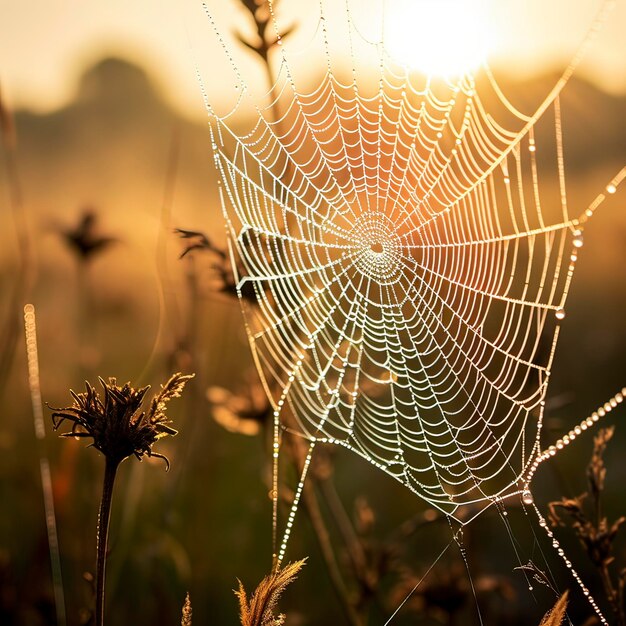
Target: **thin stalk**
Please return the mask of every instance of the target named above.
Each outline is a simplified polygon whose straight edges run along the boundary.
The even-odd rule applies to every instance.
[[[337,527],[342,536],[344,542],[352,563],[355,574],[358,578],[363,578],[367,569],[367,561],[361,544],[350,519],[338,495],[334,484],[331,478],[328,478],[318,481],[321,492]]]
[[[312,483],[309,482],[304,484],[303,493],[303,499],[310,520],[312,525],[334,588],[341,602],[349,622],[353,626],[361,626],[363,622],[354,607],[339,568],[330,536],[322,515],[314,488]]]
[[[268,93],[271,103],[271,118],[275,128],[275,134],[278,138],[283,136],[283,129],[281,119],[281,112],[279,102],[280,90],[276,90],[276,76],[269,58],[272,51],[277,45],[277,43],[268,43],[266,37],[265,30],[263,33],[259,32],[262,42],[257,51],[263,62],[268,86],[269,90]],[[284,173],[284,180],[291,171],[290,163],[287,162]]]
[[[197,384],[193,386],[186,399],[189,415],[200,415],[203,409],[204,391],[207,387],[204,375],[204,355],[202,351],[201,330],[203,319],[203,299],[200,287],[198,270],[193,255],[189,255],[185,260],[187,264],[185,280],[189,298],[184,335],[181,344],[189,360],[189,368],[196,373]],[[192,419],[189,426],[190,431],[183,445],[182,463],[177,464],[174,476],[170,483],[171,487],[169,493],[170,497],[174,497],[187,470],[187,461],[193,457],[192,453],[199,439],[196,435],[201,420]]]
[[[599,569],[601,579],[605,594],[609,602],[615,618],[616,618],[616,626],[624,626],[625,623],[624,618],[624,613],[623,608],[620,604],[619,600],[619,596],[613,585],[613,582],[609,570],[608,565],[603,564]]]
[[[30,391],[33,414],[35,435],[39,454],[42,489],[53,585],[57,626],[65,626],[67,622],[59,543],[56,520],[54,496],[49,462],[45,442],[46,431],[43,416],[39,370],[35,308],[31,303],[24,307],[24,315],[29,387]]]
[[[97,541],[96,593],[96,597],[95,622],[96,626],[103,626],[104,622],[104,596],[107,553],[108,533],[112,498],[115,479],[119,465],[119,461],[106,457],[105,469],[102,495],[98,520]]]
[[[351,600],[338,564],[335,552],[327,526],[321,511],[316,491],[312,479],[304,483],[302,494],[303,501],[326,565],[331,582],[344,610],[350,626],[362,626],[363,621],[357,612]],[[303,464],[301,442],[291,438],[292,459],[298,471],[301,472]]]
[[[89,361],[86,357],[88,351],[92,348],[95,334],[94,322],[95,318],[94,304],[92,296],[91,282],[89,273],[90,269],[88,260],[79,257],[77,263],[76,277],[77,295],[77,337],[79,346],[78,372],[80,379],[89,380],[94,373],[89,365]]]
[[[269,90],[269,94],[271,101],[272,120],[276,126],[277,130],[277,134],[281,134],[282,130],[280,120],[281,115],[278,100],[277,92],[275,88],[276,80],[269,58],[269,54],[270,48],[266,46],[266,51],[263,59]]]
[[[20,319],[20,311],[25,304],[33,284],[35,266],[34,249],[28,223],[17,158],[17,135],[13,118],[2,98],[2,94],[0,90],[0,143],[3,147],[5,155],[6,181],[17,241],[18,255],[18,263],[14,285],[9,300],[7,319],[0,335],[0,395],[4,392],[11,369],[19,335]]]
[[[168,240],[172,232],[172,212],[178,173],[180,155],[181,133],[180,127],[177,125],[172,128],[166,166],[165,177],[160,216],[160,227],[158,232],[156,248],[156,277],[158,286],[159,304],[159,323],[152,351],[144,367],[141,377],[151,368],[162,348],[166,337],[176,337],[182,325],[179,305],[167,262]],[[166,345],[165,351],[173,355],[178,345]]]

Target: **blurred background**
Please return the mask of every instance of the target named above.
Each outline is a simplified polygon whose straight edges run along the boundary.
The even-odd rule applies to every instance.
[[[204,245],[180,258],[189,243],[174,228],[205,232],[215,250],[226,243],[199,74],[210,101],[227,111],[236,97],[232,73],[210,21],[199,2],[148,1],[0,0],[0,92],[4,105],[0,189],[0,624],[56,624],[39,467],[41,453],[51,462],[68,624],[88,623],[94,595],[84,573],[93,571],[102,458],[79,442],[58,439],[49,427],[44,446],[36,446],[20,317],[23,302],[33,302],[37,312],[41,382],[44,401],[56,407],[70,404],[69,392],[100,376],[156,386],[176,370],[197,372],[188,394],[170,408],[181,434],[159,445],[173,463],[167,475],[159,461],[123,464],[113,506],[108,586],[110,624],[177,624],[185,592],[190,590],[196,624],[237,624],[237,606],[232,590],[238,577],[251,589],[270,568],[271,508],[266,481],[268,439],[263,436],[264,402],[258,391],[238,302],[222,288],[223,259]],[[331,518],[339,500],[367,563],[350,575],[350,551],[342,547],[342,531],[328,527],[347,592],[373,625],[382,623],[450,541],[451,527],[411,493],[346,451],[325,451],[315,474],[322,514]],[[604,203],[586,231],[553,368],[543,442],[548,445],[626,384],[626,206],[623,189]],[[424,0],[421,15],[389,0],[387,37],[425,39],[432,50],[449,29],[458,29],[450,64],[460,63],[475,40],[516,102],[535,102],[547,93],[584,38],[600,2],[442,0],[438,8]],[[470,575],[453,544],[394,622],[401,624],[478,624],[475,595],[485,624],[536,624],[555,599],[554,592],[538,583],[532,593],[517,566],[533,558],[552,571],[559,589],[572,588],[572,622],[581,624],[591,613],[556,554],[532,536],[537,525],[512,502],[508,508],[513,542],[496,510],[487,511],[465,529]],[[618,2],[562,96],[568,192],[573,215],[585,209],[626,161],[626,3]],[[309,513],[300,511],[288,558],[311,557],[299,579],[286,593],[283,606],[291,624],[350,624]],[[251,91],[262,99],[267,88],[263,62],[238,42],[235,33],[253,40],[256,27],[244,0],[210,0],[207,8]],[[549,501],[585,491],[585,470],[594,441],[586,435],[541,469],[534,498],[545,513]],[[608,416],[617,429],[606,455],[605,513],[612,519],[626,513],[624,502],[626,429],[622,410]],[[319,21],[319,4],[311,0],[283,0],[276,7],[280,25],[296,27],[288,45],[304,50]],[[561,533],[567,554],[608,613],[600,576],[569,528]],[[375,38],[382,2],[349,0],[363,37]],[[617,537],[613,570],[626,566],[625,545]],[[343,19],[343,3],[326,3],[327,19]],[[420,65],[423,53],[413,62],[417,71],[434,71],[432,66]],[[555,168],[545,185],[557,185]]]

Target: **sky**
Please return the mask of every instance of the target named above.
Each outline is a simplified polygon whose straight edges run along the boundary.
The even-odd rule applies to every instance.
[[[0,0],[0,84],[12,105],[45,112],[63,106],[73,96],[81,71],[106,54],[122,55],[149,68],[169,100],[180,109],[193,116],[202,115],[203,105],[197,74],[218,94],[234,87],[228,75],[228,63],[200,0]],[[421,56],[431,40],[445,39],[451,43],[445,46],[452,60],[464,55],[464,46],[483,45],[491,65],[506,67],[511,74],[522,78],[564,66],[576,51],[603,0],[348,0],[356,28],[367,37],[375,37],[383,2],[390,29],[388,39],[401,44],[399,55],[414,45]],[[606,90],[616,93],[626,92],[626,0],[615,0],[615,6],[586,54],[580,73]],[[205,0],[208,8],[243,74],[254,76],[256,62],[233,41],[230,33],[236,30],[249,32],[249,23],[237,0]],[[291,46],[304,48],[318,22],[319,0],[281,0],[276,12],[281,25],[300,24],[299,33],[290,39]],[[340,0],[323,0],[328,20],[345,18],[345,4]]]

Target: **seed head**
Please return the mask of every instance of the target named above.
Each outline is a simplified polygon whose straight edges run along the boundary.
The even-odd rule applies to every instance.
[[[116,384],[116,379],[110,377],[108,383],[99,378],[104,394],[103,400],[96,389],[86,382],[86,392],[80,393],[70,392],[74,400],[73,406],[61,409],[53,409],[52,418],[55,430],[66,420],[72,421],[72,430],[61,435],[68,437],[93,437],[92,445],[113,462],[119,463],[134,454],[140,461],[144,455],[162,458],[169,470],[169,460],[164,456],[153,451],[152,447],[157,440],[167,435],[176,435],[177,431],[170,426],[171,422],[166,415],[166,405],[169,400],[180,396],[186,383],[193,375],[183,375],[179,373],[173,375],[153,398],[147,412],[142,409],[144,398],[150,386],[135,390],[128,382],[121,387]]]
[[[75,226],[68,228],[64,228],[60,229],[60,234],[66,244],[78,257],[82,262],[87,262],[107,248],[118,241],[116,238],[104,235],[100,231],[98,227],[98,215],[94,209],[88,206],[84,208]]]

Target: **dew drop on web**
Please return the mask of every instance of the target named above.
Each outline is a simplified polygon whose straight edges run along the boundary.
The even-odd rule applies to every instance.
[[[574,232],[574,234],[573,245],[577,248],[581,248],[584,244],[584,242],[582,234],[580,230],[578,230]]]

